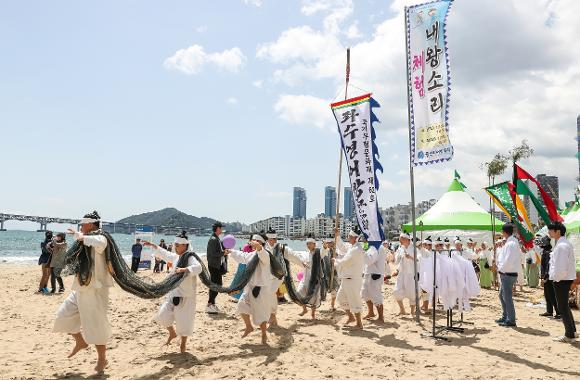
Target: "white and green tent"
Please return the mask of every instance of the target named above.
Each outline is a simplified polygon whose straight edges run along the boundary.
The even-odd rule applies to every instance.
[[[440,237],[448,237],[452,239],[458,236],[463,240],[467,238],[471,238],[477,241],[484,241],[491,242],[492,236],[491,237],[492,226],[491,215],[472,198],[465,190],[461,183],[455,178],[450,185],[446,193],[426,212],[416,219],[416,231],[422,232],[423,238],[430,236],[433,238]],[[496,231],[500,231],[503,224],[500,220],[495,219],[495,227]],[[408,223],[402,226],[404,231],[410,233],[412,230],[412,224]]]

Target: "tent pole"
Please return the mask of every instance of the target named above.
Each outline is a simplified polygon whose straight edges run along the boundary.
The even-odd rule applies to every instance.
[[[409,57],[408,53],[409,51],[409,43],[407,33],[408,17],[408,7],[404,8],[405,13],[404,24],[406,48],[406,52],[407,84],[408,114],[409,151],[409,167],[410,181],[411,203],[412,236],[411,244],[413,248],[414,268],[415,301],[415,318],[418,323],[420,321],[419,302],[419,291],[417,273],[417,250],[415,245],[416,241],[415,201],[414,184],[414,172],[412,152],[412,145],[411,138],[412,140],[411,127],[411,97],[409,80],[410,76]]]

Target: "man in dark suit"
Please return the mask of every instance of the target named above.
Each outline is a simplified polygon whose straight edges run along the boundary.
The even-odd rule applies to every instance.
[[[222,222],[215,222],[212,227],[213,233],[208,242],[207,247],[207,260],[211,281],[216,284],[223,285],[222,277],[227,271],[227,261],[226,261],[223,247],[219,237],[222,232],[223,226]],[[215,303],[217,292],[210,290],[209,295],[208,303],[205,311],[209,314],[215,314],[219,313],[219,309]]]

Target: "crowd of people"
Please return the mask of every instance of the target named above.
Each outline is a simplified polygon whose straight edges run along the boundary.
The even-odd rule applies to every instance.
[[[503,225],[502,239],[497,239],[495,253],[484,243],[479,244],[468,238],[466,244],[458,237],[452,242],[448,239],[428,237],[422,241],[415,241],[406,233],[401,233],[397,247],[387,240],[378,245],[368,243],[359,232],[350,231],[346,242],[341,239],[338,230],[318,247],[315,238],[306,239],[304,251],[295,250],[279,242],[275,230],[254,234],[242,249],[225,248],[220,239],[224,225],[216,222],[207,248],[207,265],[212,284],[221,285],[228,268],[228,257],[243,265],[257,263],[238,300],[237,311],[245,325],[242,337],[246,337],[259,327],[263,344],[267,343],[267,328],[278,325],[277,312],[278,304],[285,301],[284,290],[290,293],[280,275],[275,274],[273,263],[282,260],[302,269],[302,277],[291,300],[300,305],[299,315],[304,317],[310,311],[311,320],[316,321],[316,312],[328,294],[333,310],[337,301],[346,316],[342,324],[345,329],[364,330],[364,319],[379,324],[385,323],[383,283],[395,278],[393,296],[399,307],[399,315],[407,315],[403,301],[408,301],[412,314],[420,301],[423,312],[440,304],[449,309],[470,310],[469,299],[477,295],[480,287],[490,288],[497,282],[503,315],[495,322],[504,327],[516,327],[513,292],[521,272],[527,273],[529,286],[537,286],[530,277],[537,275],[544,287],[547,311],[541,315],[560,317],[565,325],[565,335],[555,339],[561,342],[572,342],[578,337],[568,302],[568,292],[576,276],[573,248],[565,237],[566,229],[560,222],[548,227],[550,237],[538,238],[530,256],[522,251],[511,224]],[[74,239],[90,249],[93,264],[90,283],[82,285],[75,276],[71,292],[57,312],[54,331],[71,334],[76,341],[70,357],[91,344],[96,346],[98,358],[95,370],[102,373],[107,364],[105,346],[112,333],[107,316],[109,287],[114,283],[107,269],[104,254],[108,242],[100,233],[100,219],[96,211],[82,218],[80,231],[68,230]],[[158,245],[148,241],[139,241],[139,245],[151,247],[155,258],[172,265],[170,273],[185,273],[184,280],[167,295],[154,319],[168,331],[167,345],[180,336],[180,352],[187,351],[187,338],[193,335],[196,306],[197,280],[205,265],[196,259],[185,231],[176,237],[171,251],[162,242]],[[63,251],[64,237],[60,234],[54,239],[48,233],[41,256],[43,268],[42,289],[46,289],[47,275],[46,266],[55,263],[54,277],[58,280],[59,257]],[[217,292],[210,289],[206,312],[212,314],[221,312],[216,304]],[[435,258],[440,266],[434,273],[432,264]],[[415,278],[419,279],[419,297],[415,289]],[[550,239],[557,241],[555,247],[551,249]]]

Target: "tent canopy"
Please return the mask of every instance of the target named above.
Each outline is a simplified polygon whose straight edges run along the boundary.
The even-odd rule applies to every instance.
[[[439,199],[435,205],[422,215],[416,219],[416,231],[446,231],[453,230],[455,235],[459,235],[461,231],[492,231],[491,215],[471,198],[457,179],[453,179],[446,193]],[[403,224],[403,230],[406,232],[412,232],[412,223]],[[495,219],[495,227],[496,231],[500,231],[503,224],[500,220]],[[462,235],[474,235],[468,233]],[[435,234],[438,235],[449,235],[447,234]]]

